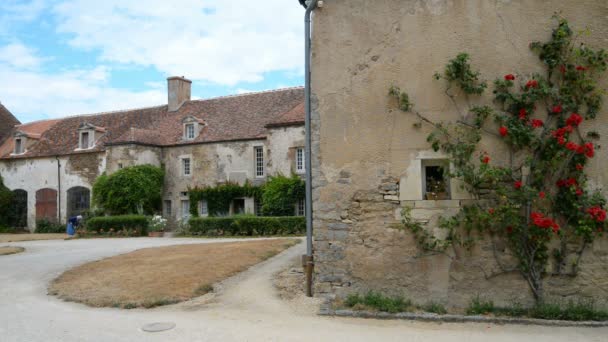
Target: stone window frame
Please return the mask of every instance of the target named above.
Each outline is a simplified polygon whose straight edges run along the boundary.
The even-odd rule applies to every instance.
[[[170,199],[165,199],[163,202],[163,212],[165,216],[165,218],[171,218],[173,214],[172,205],[172,200]]]
[[[180,213],[179,217],[181,221],[185,221],[187,222],[190,218],[191,217],[190,210],[190,201],[191,200],[182,198],[181,200],[180,198]]]
[[[194,123],[185,123],[184,126],[184,139],[187,140],[193,140],[196,138],[195,125]]]
[[[179,162],[180,173],[182,177],[188,177],[188,178],[192,177],[194,163],[191,155],[185,155],[179,157],[180,163]],[[188,169],[186,169],[186,161],[188,161]],[[187,170],[190,172],[186,173],[186,171]]]
[[[25,154],[26,150],[25,145],[26,147],[27,138],[23,136],[18,136],[14,138],[15,147],[14,148],[13,155],[20,155]]]
[[[261,178],[265,178],[266,176],[265,153],[264,145],[253,145],[253,173],[254,177],[259,179]]]
[[[425,195],[426,197],[427,189],[428,185],[426,181],[426,175],[427,167],[441,167],[449,171],[451,167],[450,159],[440,159],[434,158],[432,159],[422,159],[421,164],[421,171],[422,193],[422,200],[426,200]],[[444,179],[447,196],[448,197],[442,200],[451,200],[451,178],[445,176]]]
[[[205,126],[205,122],[193,116],[187,116],[182,120],[183,132],[182,138],[186,141],[191,141],[196,139],[200,134],[202,130],[201,126]],[[191,136],[189,134],[190,132],[188,127],[192,127]]]
[[[295,161],[295,172],[298,174],[305,174],[306,172],[306,158],[305,147],[296,147],[295,150],[294,163]]]
[[[209,217],[208,204],[207,200],[204,199],[198,202],[198,210],[199,216],[204,217]]]
[[[306,204],[305,198],[301,198],[296,202],[295,207],[295,216],[305,216],[306,214],[306,208],[305,204]]]

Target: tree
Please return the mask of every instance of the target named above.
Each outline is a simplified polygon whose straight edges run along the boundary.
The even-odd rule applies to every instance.
[[[4,185],[2,176],[0,174],[0,227],[4,227],[8,226],[9,222],[10,213],[11,205],[13,198],[13,193]]]
[[[296,175],[289,177],[280,175],[270,177],[268,181],[264,186],[262,197],[262,210],[265,216],[293,216],[295,211],[295,206],[298,200],[304,198],[305,194],[305,190],[304,181]]]
[[[427,140],[435,150],[442,150],[450,157],[454,167],[450,175],[462,179],[468,191],[482,201],[463,207],[456,216],[443,219],[440,226],[449,230],[447,239],[441,241],[436,239],[409,216],[409,211],[404,211],[404,225],[410,228],[425,249],[438,251],[456,243],[470,247],[475,239],[472,233],[476,230],[481,238],[491,236],[504,239],[517,259],[517,265],[504,265],[497,261],[503,272],[518,271],[528,283],[537,303],[544,301],[544,279],[548,276],[577,276],[580,257],[595,237],[602,234],[606,227],[606,201],[597,189],[589,189],[584,169],[586,164],[594,155],[599,134],[593,131],[583,132],[579,126],[583,121],[595,119],[601,107],[602,91],[597,86],[597,79],[607,68],[608,56],[604,50],[596,50],[576,42],[578,35],[574,34],[566,19],[556,16],[557,24],[548,43],[534,42],[530,46],[545,65],[545,72],[528,75],[509,74],[494,82],[494,106],[471,107],[464,119],[449,123],[433,122],[417,111],[413,111],[409,96],[396,87],[391,87],[389,94],[395,97],[403,111],[414,112],[420,121],[418,127],[424,123],[434,128]],[[462,53],[449,62],[442,74],[435,74],[435,79],[447,81],[446,94],[456,106],[456,101],[450,90],[455,84],[467,97],[483,95],[487,85],[469,63],[469,54]],[[510,150],[510,162],[506,165],[494,164],[491,154],[478,151],[479,141],[493,135]],[[559,247],[551,249],[550,245],[556,239]],[[550,274],[548,265],[551,260],[554,264]],[[491,117],[495,121],[495,126],[488,122]]]
[[[93,187],[93,200],[94,204],[104,210],[106,214],[117,215],[141,213],[151,214],[160,209],[164,173],[162,169],[151,165],[142,165],[122,169],[111,175],[103,174],[97,178]]]

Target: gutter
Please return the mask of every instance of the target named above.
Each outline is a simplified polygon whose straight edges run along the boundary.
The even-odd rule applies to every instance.
[[[57,201],[58,206],[57,217],[57,223],[61,223],[61,163],[59,157],[60,156],[55,156],[57,163],[57,172],[58,190],[57,194],[58,198],[58,203]]]
[[[311,17],[312,13],[317,7],[318,0],[305,1],[300,0],[301,4],[306,5],[305,20],[305,128],[306,136],[305,145],[306,191],[305,209],[306,219],[306,230],[307,250],[303,261],[305,261],[306,285],[306,294],[309,298],[313,296],[312,289],[312,281],[314,269],[313,246],[313,232],[312,183],[311,122]]]

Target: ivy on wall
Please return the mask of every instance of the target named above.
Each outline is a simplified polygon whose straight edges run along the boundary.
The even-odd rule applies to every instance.
[[[8,221],[10,214],[11,205],[13,198],[13,193],[4,185],[3,180],[1,175],[0,177],[0,227],[7,227],[9,223]]]
[[[281,175],[269,177],[268,181],[263,185],[258,186],[252,185],[247,181],[243,186],[232,182],[210,187],[194,188],[189,189],[190,208],[190,212],[193,218],[199,216],[198,209],[198,203],[203,200],[207,201],[209,216],[224,216],[228,214],[232,201],[237,198],[248,197],[253,197],[257,201],[262,202],[262,213],[266,216],[293,216],[296,204],[299,199],[304,198],[304,182],[299,176],[295,175],[288,177]]]
[[[442,150],[449,156],[454,166],[450,176],[462,179],[468,191],[478,199],[485,199],[472,205],[464,206],[456,216],[442,220],[440,226],[448,231],[447,238],[440,242],[411,217],[410,211],[403,210],[403,223],[416,237],[421,247],[427,250],[440,251],[455,243],[470,248],[476,239],[491,235],[494,245],[497,238],[505,241],[518,261],[516,265],[504,265],[496,258],[502,273],[517,271],[526,280],[537,302],[542,303],[545,297],[544,280],[547,276],[577,276],[580,257],[592,241],[606,229],[606,201],[599,191],[588,186],[585,165],[594,157],[599,135],[593,131],[584,132],[580,126],[582,122],[595,119],[599,113],[602,101],[602,89],[598,88],[597,79],[607,69],[608,55],[604,50],[595,50],[576,41],[580,35],[573,32],[566,19],[555,15],[557,23],[548,42],[536,42],[529,45],[546,67],[544,72],[527,75],[512,73],[494,81],[494,105],[470,107],[465,114],[459,107],[450,88],[455,85],[466,97],[482,95],[487,87],[486,82],[480,80],[480,74],[471,67],[468,54],[462,53],[450,61],[442,74],[435,74],[436,79],[445,81],[447,85],[445,92],[461,115],[457,122],[433,122],[419,112],[413,111],[409,96],[396,87],[390,87],[389,94],[397,99],[400,110],[414,112],[419,120],[417,127],[428,123],[433,129],[427,140],[435,151]],[[479,151],[476,146],[486,136],[493,136],[506,146],[510,154],[508,165],[494,163],[492,154]],[[557,239],[556,248],[550,247]]]

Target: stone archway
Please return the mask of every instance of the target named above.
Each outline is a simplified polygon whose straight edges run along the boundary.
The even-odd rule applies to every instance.
[[[10,226],[16,228],[26,228],[27,226],[28,196],[28,192],[22,189],[17,189],[13,191],[13,200],[11,206],[9,221]]]
[[[57,222],[58,215],[57,214],[57,191],[49,188],[44,188],[46,189],[41,189],[36,192],[36,221],[45,219],[50,221]]]
[[[90,190],[84,187],[79,186],[70,188],[67,192],[67,207],[68,219],[75,216],[81,215],[90,208]]]

